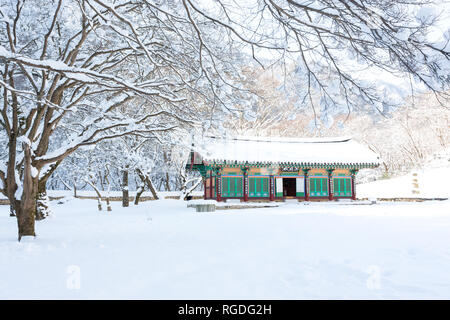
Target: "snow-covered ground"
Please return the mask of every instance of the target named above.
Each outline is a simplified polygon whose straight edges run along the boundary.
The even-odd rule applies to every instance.
[[[450,198],[450,189],[448,186],[448,180],[450,177],[450,168],[435,168],[433,169],[415,171],[403,176],[384,180],[379,180],[365,184],[357,185],[357,196],[361,198],[367,197],[388,198],[400,197],[415,198]],[[414,187],[414,179],[417,179],[417,183],[418,187]]]
[[[274,208],[217,211],[213,213],[197,213],[184,202],[175,200],[145,201],[137,207],[121,208],[119,202],[113,202],[113,212],[97,212],[95,200],[72,199],[63,205],[52,201],[53,216],[37,223],[38,238],[17,243],[16,238],[16,220],[8,216],[8,206],[0,206],[0,299],[33,298],[76,299],[81,298],[226,299],[376,298],[395,299],[414,298],[450,299],[450,201],[433,201],[418,203],[380,203],[373,205],[357,205],[349,203],[286,203]]]

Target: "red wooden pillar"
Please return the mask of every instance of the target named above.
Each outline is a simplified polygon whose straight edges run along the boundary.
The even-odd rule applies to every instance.
[[[207,197],[207,183],[208,179],[206,175],[205,174],[204,181],[204,198],[206,201]]]
[[[304,174],[304,189],[305,201],[309,201],[309,185],[308,180],[309,170],[311,169],[302,169],[302,170]]]
[[[351,182],[352,192],[352,196],[351,198],[352,200],[356,200],[355,183],[354,174],[352,174],[351,177]]]
[[[269,199],[270,201],[274,201],[274,177],[275,176],[271,175],[269,177]]]
[[[332,174],[334,170],[335,169],[327,169],[328,177],[328,189],[329,195],[328,197],[329,201],[332,201],[333,199],[332,180]]]
[[[216,190],[216,197],[218,202],[222,201],[221,192],[221,188],[222,184],[221,177],[220,169],[219,168],[216,172],[216,184],[215,182]]]
[[[244,198],[244,202],[247,202],[248,200],[248,173],[247,169],[243,169],[243,186]]]
[[[213,189],[213,180],[212,171],[211,169],[210,174],[209,185],[210,199],[213,199],[214,198]]]
[[[351,199],[354,200],[356,200],[356,195],[355,180],[355,176],[357,172],[357,170],[350,170],[351,174],[351,181],[352,195]]]

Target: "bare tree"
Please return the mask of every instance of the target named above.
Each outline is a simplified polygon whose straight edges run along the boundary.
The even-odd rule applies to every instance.
[[[431,40],[428,35],[432,27],[439,23],[440,14],[429,14],[441,11],[440,5],[448,5],[448,2],[437,3],[431,0],[392,1],[388,0],[263,0],[247,1],[243,4],[224,0],[208,3],[192,0],[182,0],[185,8],[200,33],[205,23],[199,24],[196,19],[211,22],[233,39],[247,45],[249,51],[260,64],[264,65],[263,54],[259,59],[257,53],[271,51],[272,56],[276,51],[280,60],[290,57],[297,62],[302,100],[314,106],[314,93],[321,95],[320,104],[330,107],[338,105],[347,107],[349,111],[361,105],[370,105],[381,111],[382,105],[390,102],[376,91],[376,81],[369,81],[360,77],[362,71],[381,70],[407,78],[411,77],[420,82],[429,90],[448,98],[443,92],[449,86],[450,60],[449,33],[443,29],[440,38]],[[212,54],[205,43],[205,54]]]
[[[56,164],[81,147],[91,146],[108,139],[126,136],[168,131],[174,128],[180,122],[193,124],[196,116],[183,107],[188,91],[196,95],[199,91],[196,82],[200,76],[204,76],[208,65],[200,60],[196,47],[190,42],[189,29],[185,35],[180,33],[183,23],[169,16],[161,17],[153,12],[154,8],[145,2],[133,2],[112,4],[96,0],[43,2],[41,7],[30,1],[17,0],[2,4],[0,13],[2,28],[0,35],[0,47],[1,125],[7,139],[8,156],[0,168],[1,190],[9,199],[18,221],[18,238],[35,235],[36,202],[40,179]],[[147,112],[142,105],[150,105],[155,112]],[[212,86],[216,81],[209,77],[208,86]],[[65,141],[55,140],[65,135]],[[176,22],[178,26],[169,26]]]

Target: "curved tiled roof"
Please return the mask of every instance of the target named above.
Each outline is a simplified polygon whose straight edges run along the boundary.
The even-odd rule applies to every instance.
[[[366,147],[354,141],[350,137],[326,138],[302,138],[304,139],[293,138],[246,137],[224,138],[216,137],[205,137],[200,145],[195,145],[195,151],[199,153],[205,162],[247,163],[278,163],[331,164],[364,164],[372,166],[378,165],[380,161],[378,155],[373,152]]]

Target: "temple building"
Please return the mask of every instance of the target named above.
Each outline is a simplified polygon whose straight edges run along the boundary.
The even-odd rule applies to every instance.
[[[355,176],[360,169],[367,168],[376,168],[379,164],[379,157],[372,151],[349,138],[306,138],[302,139],[284,138],[245,137],[229,138],[206,137],[200,144],[194,145],[187,168],[200,171],[204,182],[204,198],[225,201],[229,199],[239,199],[243,201],[284,201],[284,199],[297,199],[301,201],[348,199],[356,200]]]

